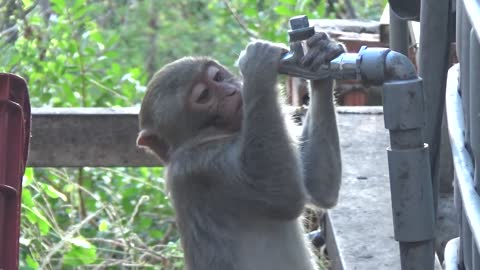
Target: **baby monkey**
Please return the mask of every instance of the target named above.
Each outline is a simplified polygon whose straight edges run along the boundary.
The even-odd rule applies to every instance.
[[[331,208],[336,204],[341,180],[341,167],[339,143],[332,93],[333,79],[310,81],[310,105],[298,143],[294,143],[288,133],[278,101],[276,88],[280,59],[286,51],[284,47],[264,41],[255,41],[248,45],[245,53],[238,61],[243,80],[235,76],[215,60],[203,57],[186,57],[164,66],[149,82],[139,115],[140,131],[137,141],[138,145],[150,149],[166,167],[166,180],[176,214],[176,220],[181,236],[187,270],[312,270],[317,268],[314,258],[304,235],[300,219],[304,206],[309,203],[322,208]],[[315,70],[344,52],[344,46],[331,40],[325,33],[317,33],[305,42],[308,50],[301,63],[306,69]]]

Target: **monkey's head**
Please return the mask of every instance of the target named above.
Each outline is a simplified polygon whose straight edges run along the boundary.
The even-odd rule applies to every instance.
[[[139,116],[140,131],[136,145],[148,148],[156,154],[164,164],[168,163],[171,152],[180,146],[192,140],[202,140],[222,134],[234,133],[240,130],[242,119],[242,108],[241,81],[215,60],[208,58],[200,58],[186,57],[173,62],[165,66],[155,74],[147,86],[147,91],[142,103]]]

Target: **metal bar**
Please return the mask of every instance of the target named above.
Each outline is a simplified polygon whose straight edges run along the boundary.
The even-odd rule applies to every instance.
[[[467,270],[469,270],[473,269],[472,266],[472,233],[470,228],[468,222],[463,222],[462,225],[461,230],[462,234],[461,234],[463,250],[464,260],[464,265]],[[462,212],[463,218],[463,220],[468,220],[465,216],[465,212]]]
[[[480,255],[479,250],[475,243],[476,242],[472,242],[472,269],[480,269]]]
[[[458,64],[449,69],[447,89],[446,101],[447,115],[453,158],[455,166],[455,172],[459,190],[461,194],[462,203],[465,214],[466,213],[464,222],[468,222],[471,228],[475,228],[472,232],[473,241],[476,243],[477,247],[480,246],[480,230],[476,229],[480,227],[480,197],[473,185],[473,164],[470,154],[465,147],[465,137],[464,135],[465,125],[462,104],[462,98],[457,90],[458,88],[458,72],[459,66]]]
[[[390,48],[393,50],[401,53],[408,56],[409,41],[408,22],[398,17],[392,9],[391,7],[390,10],[389,16],[390,20],[389,37]]]
[[[457,264],[462,267],[464,264],[463,239],[462,234],[462,222],[466,222],[463,218],[463,210],[461,194],[457,178],[454,172],[454,192],[455,204],[458,222],[458,230],[460,235],[457,247],[458,247],[458,252],[457,257],[458,259]],[[461,62],[461,56],[462,48],[464,45],[464,41],[462,36],[462,32],[463,20],[465,20],[464,12],[464,8],[462,0],[458,0],[456,3],[456,51],[459,59]],[[448,95],[449,87],[456,87],[456,91],[460,92],[459,86],[461,84],[458,70],[459,66],[458,65],[448,71],[449,73],[447,81],[447,91],[446,95]],[[446,104],[448,101],[446,96],[446,98]]]
[[[461,235],[462,222],[464,222],[462,212],[463,214],[463,211],[462,200],[457,178],[455,174],[454,175],[454,199],[455,207],[457,215],[457,220],[459,225],[458,228],[459,234]],[[464,262],[463,257],[464,257],[463,250],[463,242],[462,237],[459,237],[456,247],[458,247],[457,254],[458,264],[463,266]],[[449,75],[449,80],[451,79]]]
[[[477,191],[480,191],[480,118],[480,84],[477,76],[480,75],[480,44],[476,37],[476,31],[472,28],[470,35],[470,62],[469,71],[471,75],[470,78],[470,101],[470,138],[475,170],[474,179],[474,183]]]
[[[479,0],[456,0],[462,2],[463,2],[464,6],[465,6],[466,14],[473,25],[473,27],[477,30],[476,35],[477,35],[477,39],[480,40],[480,19],[479,21],[480,15],[480,5],[478,1]]]
[[[469,105],[470,95],[470,69],[469,71],[470,63],[470,38],[471,24],[467,18],[463,18],[461,28],[461,37],[462,43],[459,54],[460,56],[460,87],[462,98],[464,118],[465,118],[465,142],[468,150],[471,151],[470,136],[470,121],[469,123],[470,115]],[[463,7],[462,15],[465,16],[465,7]]]
[[[425,113],[427,121],[424,131],[425,142],[429,145],[430,153],[430,160],[432,176],[432,183],[434,198],[434,208],[436,212],[438,196],[438,182],[440,142],[441,127],[444,108],[445,91],[446,75],[448,67],[449,43],[449,30],[450,4],[449,0],[422,0],[421,5],[421,29],[422,37],[420,41],[419,58],[419,75],[423,80],[423,87],[427,104],[425,107]]]
[[[480,29],[471,28],[470,37],[470,64],[469,68],[470,80],[470,132],[470,139],[475,170],[474,175],[474,186],[478,193],[480,190],[480,115],[480,84],[477,77],[480,73],[480,46],[477,34]],[[470,239],[472,246],[472,250],[471,259],[472,269],[480,269],[480,256],[478,246]],[[471,230],[480,230],[478,227],[472,227]],[[476,212],[480,212],[479,208]]]

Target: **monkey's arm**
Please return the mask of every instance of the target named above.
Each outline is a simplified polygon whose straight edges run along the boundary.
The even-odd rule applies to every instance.
[[[301,157],[305,178],[305,183],[313,204],[323,208],[331,208],[337,203],[341,180],[341,158],[334,103],[333,102],[333,80],[328,79],[324,80],[310,82],[311,87],[310,92],[310,104],[305,121],[301,139],[300,149]]]
[[[305,192],[302,180],[301,170],[295,150],[289,136],[286,131],[285,125],[277,99],[276,83],[278,63],[282,50],[268,43],[255,43],[248,46],[246,55],[240,61],[240,67],[244,76],[243,96],[244,104],[243,121],[241,135],[239,142],[241,165],[247,180],[243,185],[248,188],[250,194],[245,193],[245,197],[252,203],[251,211],[256,209],[263,213],[277,217],[289,218],[296,218],[301,214],[305,201]],[[255,193],[255,198],[248,197]]]

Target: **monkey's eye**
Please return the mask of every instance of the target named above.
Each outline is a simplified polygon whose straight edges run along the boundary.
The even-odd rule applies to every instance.
[[[218,71],[213,78],[214,81],[219,82],[223,81],[224,78],[222,73],[219,71]]]
[[[210,92],[208,88],[205,88],[198,97],[196,101],[198,103],[202,104],[207,102],[210,98]]]
[[[204,104],[208,102],[209,102],[212,97],[212,95],[211,91],[207,86],[206,84],[202,83],[197,83],[193,88],[190,98],[191,102],[193,102],[199,104]]]
[[[220,82],[224,80],[224,77],[222,72],[219,67],[212,65],[213,66],[209,66],[207,70],[207,76],[209,80],[212,80],[216,82]]]

